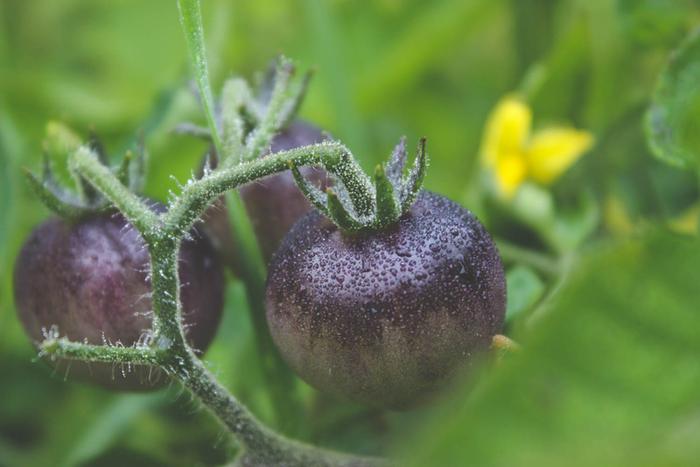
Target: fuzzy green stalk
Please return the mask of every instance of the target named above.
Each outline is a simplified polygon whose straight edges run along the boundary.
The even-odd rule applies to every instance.
[[[295,94],[291,84],[293,69],[291,62],[284,60],[280,61],[271,98],[261,119],[246,140],[244,132],[244,125],[238,110],[250,97],[250,91],[245,82],[233,80],[224,85],[222,113],[222,128],[218,128],[208,71],[200,2],[196,0],[178,0],[178,8],[180,21],[189,51],[211,138],[223,169],[234,167],[243,162],[258,159],[270,145],[271,141],[284,122],[284,104],[298,102],[299,94]],[[254,265],[263,262],[250,219],[237,193],[229,193],[227,206],[230,212],[231,228],[236,238],[249,241],[241,249],[243,263],[240,278],[244,285],[249,302],[249,313],[254,329],[262,366],[262,373],[268,385],[268,390],[279,426],[289,427],[291,418],[298,418],[299,403],[295,394],[294,377],[278,353],[271,340],[264,318],[264,286],[264,277]]]
[[[263,425],[217,381],[186,343],[182,326],[177,259],[180,244],[186,232],[214,199],[242,184],[285,170],[290,166],[323,165],[342,180],[346,165],[340,163],[348,158],[349,150],[337,143],[322,143],[279,153],[227,169],[214,172],[186,186],[167,212],[160,216],[154,214],[136,197],[89,151],[78,151],[71,156],[74,169],[107,198],[124,212],[125,216],[136,221],[133,225],[145,236],[150,255],[154,313],[154,334],[151,346],[118,347],[114,346],[95,346],[73,343],[50,335],[41,345],[42,353],[54,358],[68,358],[125,364],[149,364],[161,367],[200,399],[206,408],[234,434],[243,448],[237,464],[242,466],[263,465],[312,466],[373,466],[386,464],[383,460],[347,455],[321,449],[285,438]]]
[[[64,337],[49,336],[39,345],[39,353],[53,358],[60,358],[66,360],[74,360],[131,365],[161,365],[164,361],[162,352],[143,345],[132,346],[106,345],[95,345],[71,341]]]
[[[215,171],[196,182],[186,185],[181,194],[172,204],[169,210],[164,216],[163,220],[166,229],[171,235],[181,238],[184,233],[189,231],[211,203],[222,194],[244,184],[288,169],[290,163],[296,166],[313,165],[323,165],[328,171],[336,174],[342,181],[344,172],[338,170],[338,165],[344,155],[350,154],[349,150],[342,144],[335,142],[325,142],[280,152],[219,171]]]

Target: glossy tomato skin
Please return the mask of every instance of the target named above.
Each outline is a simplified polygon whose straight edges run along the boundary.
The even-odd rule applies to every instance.
[[[20,252],[14,271],[15,302],[19,317],[31,339],[38,344],[43,338],[44,331],[56,325],[59,335],[81,342],[85,340],[91,344],[118,343],[128,346],[140,340],[151,327],[151,306],[148,253],[141,235],[119,214],[99,214],[73,224],[58,218],[49,219],[34,230]],[[195,349],[203,352],[214,337],[223,307],[224,278],[221,265],[208,239],[195,231],[192,240],[183,241],[180,254],[181,301],[188,340]],[[112,389],[141,390],[155,388],[167,382],[167,378],[154,368],[140,367],[129,369],[103,364],[58,361],[59,371],[68,371],[69,376],[90,381]]]
[[[473,361],[472,357],[488,348],[493,336],[501,331],[505,312],[505,282],[503,269],[495,245],[486,231],[472,214],[446,198],[422,191],[413,207],[394,226],[384,231],[351,237],[343,234],[316,210],[302,218],[288,234],[270,265],[266,299],[268,323],[274,340],[291,367],[306,381],[321,390],[371,405],[399,409],[419,404],[444,383],[457,370]]]
[[[290,171],[285,171],[242,186],[239,191],[254,229],[264,259],[267,263],[280,244],[281,240],[298,219],[311,210],[312,206],[299,190]],[[238,275],[240,271],[240,257],[239,248],[233,235],[223,199],[219,199],[204,215],[205,228],[231,270]],[[322,142],[324,138],[322,131],[313,125],[296,119],[291,123],[272,140],[270,152],[265,153],[262,157],[273,153]],[[305,167],[300,170],[304,176],[317,186],[325,189],[328,183],[326,172],[322,168]]]

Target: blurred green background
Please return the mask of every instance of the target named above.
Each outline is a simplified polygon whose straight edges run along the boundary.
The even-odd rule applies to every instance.
[[[593,444],[602,457],[578,457],[577,465],[612,464],[631,457],[604,457],[635,451],[637,465],[683,465],[696,454],[700,427],[700,398],[690,391],[700,379],[692,358],[700,355],[697,312],[700,307],[690,281],[668,280],[670,276],[697,278],[698,251],[690,239],[645,234],[619,248],[597,246],[651,224],[665,224],[691,211],[698,201],[697,176],[656,162],[648,150],[641,123],[657,78],[671,52],[700,20],[700,3],[689,0],[435,0],[382,0],[367,2],[345,0],[239,1],[205,0],[202,6],[214,89],[233,73],[250,78],[280,52],[317,71],[301,114],[344,141],[367,169],[385,158],[402,134],[412,141],[426,135],[432,160],[425,185],[476,210],[488,221],[494,218],[482,198],[478,154],[484,122],[497,101],[539,70],[539,83],[530,96],[536,125],[562,121],[593,132],[598,144],[551,189],[559,208],[575,212],[578,193],[589,193],[596,208],[593,222],[578,250],[597,257],[578,270],[575,279],[545,276],[516,261],[508,261],[510,304],[523,312],[567,308],[528,335],[530,327],[513,320],[512,329],[535,349],[489,379],[465,402],[466,386],[458,391],[457,410],[426,409],[404,414],[388,414],[327,400],[306,389],[309,414],[298,436],[320,444],[363,453],[406,452],[403,440],[418,437],[408,455],[419,465],[458,465],[471,458],[476,465],[553,465],[583,448],[597,432],[600,420],[584,415],[603,410],[611,417],[604,444]],[[150,395],[119,395],[69,381],[34,359],[35,351],[22,332],[13,307],[12,272],[14,258],[30,230],[48,215],[21,178],[21,166],[38,170],[47,121],[61,120],[84,135],[92,128],[103,137],[115,161],[143,130],[150,159],[147,195],[162,199],[191,173],[205,149],[205,143],[170,132],[178,122],[204,120],[189,90],[187,55],[173,0],[62,0],[3,0],[0,4],[0,466],[91,465],[220,465],[230,460],[236,448],[220,428],[177,388]],[[228,387],[265,420],[269,417],[265,388],[250,355],[255,352],[241,284],[230,281],[225,319],[206,359]],[[492,222],[495,234],[534,249],[545,249],[522,225],[512,230]],[[635,289],[646,305],[637,307],[626,294],[599,297],[599,303],[587,303],[588,291],[616,285],[622,290]],[[678,362],[671,375],[683,375],[682,381],[656,390],[647,377],[669,371],[667,361]],[[661,451],[647,452],[644,440],[658,440],[652,426],[662,420],[668,436]],[[608,308],[628,317],[607,324],[608,315],[586,312]],[[600,357],[620,357],[620,367],[600,368]],[[540,306],[541,299],[558,286],[566,290]],[[575,324],[581,343],[561,332]],[[613,326],[619,340],[597,340]],[[545,407],[526,404],[531,390]],[[657,351],[640,354],[637,350],[651,342]],[[664,308],[672,329],[654,313]],[[557,372],[563,368],[578,381],[578,386]],[[552,346],[560,346],[559,361],[551,361]],[[673,427],[678,414],[691,414]],[[535,382],[522,375],[542,374]],[[682,450],[695,442],[695,453]],[[556,438],[558,449],[546,449]]]

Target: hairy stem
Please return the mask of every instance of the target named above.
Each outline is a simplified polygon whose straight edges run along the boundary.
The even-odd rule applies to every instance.
[[[208,71],[200,2],[196,0],[178,0],[178,7],[180,20],[189,50],[199,91],[211,138],[220,160],[219,165],[222,170],[236,166],[242,161],[258,159],[269,146],[272,139],[279,130],[282,123],[281,115],[286,102],[291,99],[290,81],[293,71],[292,63],[283,59],[278,68],[272,97],[261,120],[245,142],[243,120],[239,112],[251,97],[247,84],[241,80],[230,80],[224,87],[222,99],[222,128],[218,128]],[[239,202],[234,206],[234,201],[239,201],[238,195],[231,193],[227,204],[234,212],[232,230],[239,239],[247,238],[253,241],[241,249],[243,260],[243,273],[241,278],[246,289],[261,359],[264,375],[269,384],[270,396],[280,425],[289,426],[289,419],[296,419],[294,390],[291,384],[292,375],[273,346],[264,322],[260,324],[260,317],[264,321],[264,312],[262,308],[264,272],[261,277],[251,264],[262,261],[255,236],[251,235],[252,229],[246,210]]]
[[[181,238],[193,225],[200,217],[211,203],[223,193],[244,184],[288,169],[290,163],[298,166],[311,165],[323,165],[329,172],[337,173],[336,169],[343,155],[349,154],[349,150],[339,143],[333,142],[325,142],[277,153],[229,168],[215,171],[195,183],[187,185],[180,196],[174,202],[164,217],[165,228],[171,236]]]
[[[262,466],[282,465],[290,467],[305,467],[376,466],[385,465],[384,461],[378,459],[357,457],[320,449],[313,446],[288,439],[267,428],[261,423],[233,396],[226,390],[206,368],[201,361],[190,353],[175,356],[173,372],[193,394],[199,398],[211,413],[215,416],[234,434],[244,450],[240,457],[239,465]]]
[[[42,352],[55,356],[91,361],[155,365],[163,368],[200,399],[203,403],[237,438],[245,450],[237,463],[244,466],[270,465],[335,467],[340,466],[365,466],[384,465],[384,461],[347,455],[321,449],[285,438],[263,425],[216,380],[187,344],[181,322],[181,307],[179,296],[178,252],[183,237],[212,201],[222,194],[243,184],[274,173],[287,170],[290,164],[297,166],[321,164],[342,179],[347,176],[349,150],[339,143],[322,143],[278,153],[230,168],[218,170],[187,186],[162,217],[156,216],[139,198],[132,194],[90,152],[78,151],[72,158],[75,169],[124,212],[146,239],[150,255],[154,316],[154,336],[152,347],[93,346],[75,343],[55,337],[48,338],[41,346]]]
[[[355,210],[361,215],[369,215],[372,208],[372,186],[347,149],[339,143],[327,142],[278,153],[230,167],[224,166],[187,185],[162,216],[154,214],[150,207],[120,182],[119,178],[104,166],[93,151],[84,147],[73,153],[69,160],[71,171],[83,177],[117,207],[143,236],[148,247],[154,318],[152,338],[148,346],[123,347],[118,345],[97,346],[71,342],[50,332],[40,347],[42,354],[54,357],[108,363],[137,364],[158,366],[180,382],[194,395],[237,437],[244,450],[236,463],[243,466],[282,465],[293,467],[373,466],[383,464],[380,460],[345,455],[290,440],[274,432],[261,423],[217,381],[187,343],[182,323],[178,254],[182,240],[212,202],[227,191],[249,182],[287,169],[291,166],[322,165],[338,177],[349,190]],[[200,4],[198,0],[177,0],[180,19],[187,41],[212,139],[219,155],[224,155],[220,133],[217,127],[205,56]],[[282,68],[273,98],[262,125],[251,141],[249,156],[256,156],[269,142],[279,125],[283,104],[293,98],[287,92],[290,70],[288,66]]]
[[[145,239],[153,238],[159,222],[158,217],[145,202],[123,185],[113,173],[99,161],[96,154],[87,147],[82,147],[69,157],[69,164],[95,187],[121,211],[131,224],[135,226]]]
[[[150,272],[153,295],[152,299],[154,316],[153,326],[154,344],[158,348],[182,353],[187,349],[181,315],[180,290],[178,263],[180,240],[166,236],[161,232],[157,238],[148,242],[150,257]]]
[[[118,345],[95,345],[71,341],[64,337],[48,337],[39,346],[40,355],[61,359],[108,363],[115,363],[139,365],[158,365],[162,363],[163,353],[150,347],[142,346],[132,346],[126,347]]]
[[[215,118],[213,96],[211,90],[204,43],[200,1],[178,0],[177,4],[181,25],[183,29],[199,92],[206,119],[211,132],[211,138],[219,154],[223,156],[222,143]]]

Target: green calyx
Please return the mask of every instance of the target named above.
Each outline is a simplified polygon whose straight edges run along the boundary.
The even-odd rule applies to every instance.
[[[299,188],[314,206],[344,231],[352,233],[381,230],[397,222],[401,216],[409,210],[421,189],[427,165],[426,140],[422,137],[418,145],[417,153],[410,171],[406,172],[407,153],[405,138],[401,138],[387,163],[376,167],[372,179],[362,171],[349,153],[333,167],[329,167],[333,184],[333,188],[327,188],[325,193],[305,179],[296,165],[289,165]]]
[[[205,169],[205,175],[213,167],[223,170],[255,160],[268,150],[271,139],[295,117],[306,92],[312,73],[308,72],[296,79],[293,63],[281,56],[253,86],[241,78],[235,77],[226,81],[217,105],[205,103],[205,96],[211,96],[206,86],[198,91],[203,107],[214,109],[209,129],[189,123],[181,124],[176,128],[176,132],[206,139],[214,144],[217,160],[211,161]],[[405,138],[401,138],[387,163],[377,166],[373,177],[365,174],[347,149],[337,162],[324,166],[333,181],[333,187],[323,192],[304,179],[296,165],[290,162],[289,166],[300,189],[313,205],[344,231],[349,233],[380,230],[394,224],[411,206],[421,188],[427,164],[425,140],[421,138],[412,168],[406,173],[407,152]]]
[[[175,132],[205,139],[216,146],[218,158],[230,161],[223,164],[227,167],[257,158],[268,149],[264,143],[286,126],[295,117],[304,98],[314,72],[308,70],[297,79],[295,65],[287,58],[280,56],[270,66],[266,72],[258,75],[253,86],[241,77],[232,77],[225,82],[213,118],[218,131],[216,136],[209,128],[205,128],[192,123],[184,123],[177,126]]]
[[[91,133],[88,144],[82,144],[77,136],[68,128],[53,122],[49,128],[49,136],[44,145],[42,172],[40,176],[24,167],[24,173],[31,188],[47,208],[65,219],[74,220],[110,209],[111,203],[68,163],[68,168],[74,187],[71,189],[61,184],[55,176],[51,161],[56,152],[86,152],[94,155],[103,164],[108,165],[107,157],[102,144],[96,135]],[[132,191],[140,191],[143,185],[145,166],[145,148],[142,140],[137,149],[136,155],[128,150],[119,165],[110,169],[116,178]]]

